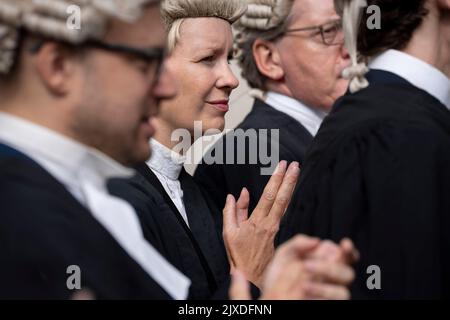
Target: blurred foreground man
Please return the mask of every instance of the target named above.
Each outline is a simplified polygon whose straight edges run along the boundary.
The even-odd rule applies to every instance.
[[[170,265],[144,238],[137,216],[129,204],[108,194],[105,187],[107,179],[114,177],[129,177],[134,173],[124,166],[147,159],[150,154],[148,140],[154,132],[148,121],[158,100],[175,95],[175,89],[164,78],[158,79],[158,69],[162,63],[165,34],[160,20],[159,1],[129,1],[125,7],[118,1],[1,1],[0,5],[0,128],[0,211],[2,223],[0,229],[0,297],[5,298],[68,298],[79,285],[92,291],[96,298],[125,299],[152,298],[157,299],[186,298],[190,281]],[[66,10],[71,3],[81,7],[81,29],[68,29]]]

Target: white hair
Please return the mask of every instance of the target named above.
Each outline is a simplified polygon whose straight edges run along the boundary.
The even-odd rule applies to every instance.
[[[246,0],[248,7],[246,14],[240,19],[239,26],[246,29],[265,31],[276,27],[282,25],[290,13],[294,0]]]
[[[168,32],[168,48],[169,52],[173,50],[180,38],[180,31],[183,21],[188,18],[211,17],[219,18],[225,20],[231,24],[235,22],[244,14],[247,9],[245,1],[241,0],[163,0],[161,9],[163,21]]]
[[[365,77],[366,74],[369,70],[365,62],[360,60],[357,46],[358,40],[358,31],[363,11],[361,10],[368,5],[367,4],[366,0],[334,0],[336,10],[342,17],[343,28],[345,37],[345,45],[349,53],[351,61],[351,66],[345,69],[342,74],[344,78],[350,80],[349,89],[351,93],[355,93],[367,87],[369,83]]]
[[[144,5],[154,2],[159,2],[159,0],[45,0],[0,0],[0,74],[8,74],[14,65],[15,53],[18,45],[19,29],[27,30],[34,34],[72,43],[78,44],[91,39],[100,39],[105,35],[108,19],[115,18],[129,22],[135,21],[139,16]],[[69,17],[68,8],[73,5],[80,7],[82,28],[77,29],[67,28],[67,21]]]

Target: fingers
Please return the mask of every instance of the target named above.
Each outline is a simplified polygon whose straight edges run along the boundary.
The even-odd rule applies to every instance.
[[[348,264],[353,264],[359,261],[360,256],[358,251],[351,240],[347,238],[345,238],[340,242],[340,246],[343,252],[344,256],[345,259]]]
[[[282,284],[281,279],[291,278],[288,282],[293,282],[291,277],[307,275],[307,273],[303,267],[302,262],[302,255],[303,255],[312,250],[320,243],[320,239],[313,238],[303,235],[298,235],[281,246],[277,249],[273,258],[268,266],[264,276],[263,285],[264,289],[275,287],[277,287]],[[289,272],[287,270],[299,264],[299,268],[293,269]]]
[[[300,172],[299,164],[298,162],[294,162],[290,164],[288,169],[281,185],[276,196],[275,201],[269,214],[277,223],[281,220],[289,204],[296,185],[297,183]]]
[[[320,239],[311,237],[304,235],[297,235],[292,239],[287,242],[278,248],[277,255],[284,258],[283,260],[287,260],[298,259],[302,256],[308,254],[310,251],[315,249],[320,243]]]
[[[233,300],[251,300],[250,287],[248,282],[244,276],[240,271],[236,270],[232,275],[232,280],[229,292],[230,299]]]
[[[90,290],[86,289],[81,289],[83,290],[77,291],[75,292],[70,299],[71,300],[95,300],[95,296]]]
[[[322,283],[308,283],[303,286],[307,299],[333,300],[349,300],[351,296],[350,297],[350,292],[346,287],[342,286],[328,284]]]
[[[287,165],[287,161],[282,161],[278,164],[277,168],[267,184],[259,201],[253,213],[252,212],[252,217],[256,218],[260,218],[268,215],[272,207],[279,189],[283,181],[284,176],[286,172]]]
[[[321,259],[333,262],[342,262],[343,251],[338,245],[333,242],[329,240],[322,240],[319,246],[311,254],[306,257],[308,259],[315,260],[319,260]]]
[[[237,222],[238,226],[240,226],[242,222],[246,221],[248,218],[248,211],[250,199],[250,196],[248,190],[244,187],[241,192],[240,196],[236,204],[237,210]]]
[[[332,262],[339,262],[351,265],[359,260],[359,253],[355,248],[352,241],[346,238],[341,241],[339,245],[329,240],[323,240],[317,249],[313,253],[306,258],[310,259],[323,259]]]
[[[344,264],[338,263],[334,263],[324,260],[307,260],[304,265],[307,271],[314,275],[314,277],[320,279],[324,282],[339,284],[344,285],[349,285],[353,281],[355,276],[354,272],[352,268]]]
[[[265,280],[263,289],[261,299],[266,300],[292,300],[290,299],[299,300],[305,298],[303,287],[303,284],[307,283],[309,279],[309,275],[304,270],[302,262],[299,258],[297,261],[292,261],[276,267],[272,266],[267,272],[265,276]]]
[[[225,206],[223,210],[223,228],[224,232],[230,229],[234,229],[238,227],[236,213],[236,202],[234,196],[230,195],[227,196],[227,197]]]

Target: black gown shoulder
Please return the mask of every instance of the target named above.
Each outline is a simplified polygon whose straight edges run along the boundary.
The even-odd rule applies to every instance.
[[[344,237],[350,237],[361,252],[361,261],[356,265],[357,278],[352,288],[353,297],[358,299],[377,298],[441,298],[450,296],[450,237],[448,231],[450,227],[450,112],[437,100],[427,93],[406,83],[374,84],[354,95],[347,95],[340,99],[324,122],[307,155],[300,179],[291,204],[281,226],[278,242],[284,242],[298,232],[339,241]],[[366,283],[369,276],[366,269],[373,264],[381,269],[381,290],[369,290]]]
[[[158,179],[145,163],[137,167],[138,173],[131,179],[117,179],[111,180],[108,186],[111,193],[126,200],[135,208],[142,225],[145,238],[171,263],[191,280],[191,285],[189,295],[189,299],[209,299],[213,298],[222,299],[228,298],[228,289],[230,281],[229,274],[229,266],[224,246],[220,234],[217,234],[211,211],[195,183],[187,173],[180,178],[184,195],[185,205],[189,221],[189,227],[184,221],[177,209],[160,184]]]
[[[67,281],[70,275],[66,272],[70,266],[78,266],[81,273],[81,287],[92,291],[96,299],[170,299],[170,297],[122,248],[108,232],[64,187],[39,165],[23,154],[9,147],[0,144],[0,216],[1,220],[0,229],[0,297],[6,299],[68,299],[75,293],[67,287]]]

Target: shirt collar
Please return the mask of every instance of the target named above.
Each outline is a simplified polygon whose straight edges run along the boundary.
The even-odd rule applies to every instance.
[[[301,102],[295,99],[288,96],[284,95],[271,91],[269,91],[266,96],[265,102],[269,105],[277,110],[286,114],[293,118],[299,122],[310,132],[312,136],[316,135],[323,121],[327,114],[324,112],[307,106]]]
[[[168,148],[156,140],[151,138],[150,143],[152,152],[152,156],[147,162],[148,166],[152,169],[158,172],[164,176],[172,180],[178,180],[180,174],[186,159],[186,157],[182,156]]]
[[[135,171],[123,166],[106,155],[94,149],[84,145],[49,129],[26,120],[0,111],[0,141],[5,143],[30,156],[40,164],[42,165],[42,160],[53,164],[70,171],[71,176],[78,177],[81,175],[86,175],[98,186],[104,186],[107,180],[111,178],[122,178],[131,177]]]
[[[376,69],[391,72],[403,78],[415,86],[427,92],[436,98],[450,110],[450,80],[446,75],[436,68],[429,64],[419,59],[401,51],[391,49],[379,55],[372,60],[368,66],[372,69]]]

